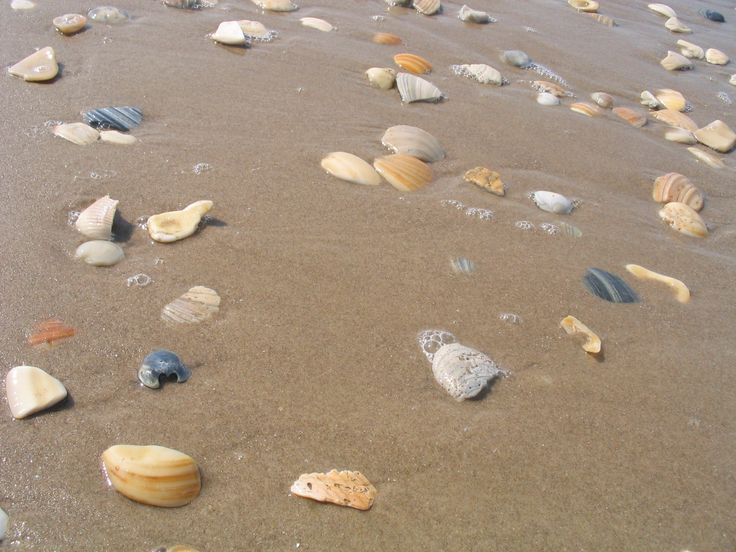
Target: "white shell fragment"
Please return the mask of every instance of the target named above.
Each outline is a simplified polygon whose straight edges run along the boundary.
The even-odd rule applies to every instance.
[[[226,21],[221,23],[220,23],[216,31],[211,35],[211,39],[221,44],[238,46],[239,45],[244,45],[248,42],[238,21]]]
[[[381,181],[381,177],[371,165],[362,159],[350,153],[344,152],[332,152],[321,160],[321,166],[329,174],[339,179],[358,184],[369,185],[378,185]]]
[[[374,67],[367,70],[365,74],[371,86],[384,90],[389,90],[394,86],[396,78],[396,71],[392,68],[386,68]]]
[[[536,191],[529,195],[530,199],[534,202],[539,209],[549,212],[559,214],[568,214],[573,210],[574,206],[573,202],[565,196],[558,193],[547,191]]]
[[[8,521],[8,516],[6,512],[0,507],[0,543],[3,540],[7,529]]]
[[[443,97],[442,92],[432,83],[418,76],[407,73],[399,73],[396,78],[396,85],[401,96],[402,102],[406,103],[419,102],[439,102]]]
[[[218,312],[221,299],[215,290],[202,286],[194,286],[185,293],[170,303],[164,306],[161,313],[161,319],[168,322],[187,324],[194,324],[202,322],[211,318]]]
[[[52,131],[54,135],[58,136],[78,145],[87,145],[96,142],[100,137],[99,132],[95,129],[83,123],[78,122],[76,123],[67,123],[58,125],[53,127]]]
[[[458,19],[464,22],[468,22],[480,24],[484,24],[495,21],[487,12],[473,9],[466,5],[463,5],[458,13]]]
[[[293,11],[299,8],[298,6],[289,0],[252,0],[252,2],[261,8],[265,10],[280,12],[284,12]]]
[[[674,128],[674,129],[666,131],[664,136],[666,140],[679,143],[691,145],[697,143],[697,140],[694,136],[692,132],[685,129],[678,128]]]
[[[124,258],[124,251],[118,244],[104,240],[93,240],[84,243],[79,246],[75,253],[75,258],[83,260],[86,263],[95,266],[111,266],[116,264]]]
[[[709,48],[705,53],[705,58],[708,63],[718,65],[724,65],[728,64],[730,60],[728,56],[723,52],[717,49],[713,48]]]
[[[11,9],[18,11],[30,10],[35,8],[36,4],[30,0],[13,0],[11,3]]]
[[[147,225],[147,229],[151,238],[156,241],[167,243],[183,239],[193,234],[196,230],[202,218],[213,206],[213,202],[209,200],[200,200],[189,205],[182,210],[162,213],[154,215],[148,218]]]
[[[381,143],[395,153],[407,154],[430,163],[438,161],[445,157],[445,153],[439,141],[431,134],[417,127],[406,125],[396,125],[387,129],[381,139]]]
[[[453,65],[449,68],[457,75],[473,79],[482,84],[491,84],[499,86],[503,84],[503,78],[500,72],[491,66],[486,64],[464,64],[462,65]]]
[[[112,236],[112,226],[117,206],[119,202],[106,195],[98,199],[88,207],[82,211],[75,223],[75,227],[82,235],[93,240],[110,240]]]
[[[99,137],[102,142],[120,145],[131,145],[137,142],[139,140],[137,138],[131,135],[122,133],[116,130],[108,130],[99,132]]]
[[[26,82],[35,82],[51,80],[58,74],[58,65],[56,61],[54,49],[51,47],[45,47],[28,56],[12,66],[7,71],[12,75],[23,78]]]
[[[677,17],[676,12],[672,8],[667,5],[659,3],[652,3],[648,4],[648,8],[656,13],[668,18]]]
[[[672,277],[655,272],[635,264],[626,264],[626,270],[639,279],[645,280],[656,281],[664,284],[671,288],[675,293],[676,300],[681,303],[688,303],[690,299],[690,292],[687,286],[681,281]]]
[[[432,369],[436,380],[452,397],[459,401],[474,397],[480,393],[495,377],[505,375],[504,371],[500,369],[488,356],[481,352],[458,343],[453,343],[441,346],[434,355],[432,363]]]
[[[300,19],[301,25],[318,30],[322,32],[329,32],[334,30],[335,28],[332,24],[322,19],[311,17],[304,17]]]
[[[50,407],[66,398],[67,390],[61,382],[41,369],[31,366],[17,366],[9,371],[6,377],[6,390],[9,407],[14,418],[21,419]]]

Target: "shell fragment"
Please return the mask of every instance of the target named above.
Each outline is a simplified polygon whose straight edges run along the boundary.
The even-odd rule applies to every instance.
[[[371,508],[377,494],[376,489],[362,473],[355,471],[338,471],[334,469],[327,473],[317,473],[303,474],[292,485],[290,490],[294,495],[322,502],[327,502],[362,510],[367,510]]]

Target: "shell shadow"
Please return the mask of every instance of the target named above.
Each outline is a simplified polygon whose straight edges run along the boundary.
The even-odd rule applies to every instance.
[[[126,242],[130,240],[135,229],[135,225],[126,220],[121,213],[120,210],[117,209],[113,220],[112,231],[116,242]]]
[[[200,227],[200,231],[204,226],[225,227],[229,225],[224,221],[215,217],[205,216],[202,221]]]

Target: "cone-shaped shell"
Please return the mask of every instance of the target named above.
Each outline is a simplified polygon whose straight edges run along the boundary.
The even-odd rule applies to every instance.
[[[333,25],[326,21],[322,19],[311,17],[304,17],[300,19],[301,25],[318,30],[322,32],[329,32],[335,29]]]
[[[366,76],[369,82],[373,87],[385,90],[391,89],[394,85],[396,80],[396,71],[391,68],[372,67],[366,71]]]
[[[161,314],[161,319],[167,322],[190,324],[200,323],[211,318],[218,312],[221,299],[215,290],[202,286],[194,286],[185,293],[170,303],[163,307]]]
[[[9,371],[6,377],[6,392],[9,407],[14,418],[21,419],[48,408],[66,398],[67,390],[61,382],[41,369],[31,366],[17,366]]]
[[[693,155],[699,160],[705,163],[710,167],[716,169],[720,169],[725,167],[725,163],[721,159],[710,153],[693,146],[688,148],[688,151]]]
[[[670,126],[687,130],[693,132],[697,130],[698,128],[695,122],[689,117],[683,113],[669,109],[664,109],[659,111],[653,112],[651,114],[654,118]]]
[[[408,103],[424,101],[427,102],[437,102],[441,100],[443,96],[441,91],[435,85],[428,81],[415,75],[407,73],[399,73],[396,78],[396,84],[403,102]]]
[[[252,0],[252,2],[261,8],[265,10],[280,12],[287,12],[296,10],[299,7],[290,0]]]
[[[640,111],[625,107],[616,107],[611,111],[619,117],[634,127],[641,127],[646,125],[647,117],[645,113],[640,112]]]
[[[472,183],[496,195],[501,196],[505,196],[505,188],[503,182],[501,181],[499,173],[484,167],[476,167],[469,170],[464,174],[463,179],[468,182]]]
[[[396,153],[410,155],[419,159],[430,163],[438,161],[444,158],[445,153],[439,141],[431,134],[417,127],[405,125],[398,125],[388,128],[381,139],[382,144]]]
[[[82,244],[76,249],[75,258],[79,259],[93,266],[112,266],[124,259],[124,251],[118,244],[105,240],[92,240]]]
[[[37,82],[51,80],[58,74],[58,65],[55,57],[55,53],[52,47],[46,47],[37,51],[10,67],[8,71],[11,75],[18,76],[29,82]]]
[[[639,301],[637,294],[620,278],[614,274],[598,268],[589,268],[583,278],[583,282],[587,290],[592,294],[607,301],[615,303],[635,303]]]
[[[688,288],[682,281],[650,270],[635,264],[627,264],[625,269],[639,279],[645,280],[656,281],[664,284],[671,288],[675,293],[676,301],[683,303],[687,303],[690,299],[690,292]]]
[[[584,336],[586,340],[582,347],[585,352],[592,354],[598,354],[601,350],[601,341],[599,336],[579,320],[572,315],[568,315],[560,322],[560,326],[564,329],[567,334],[572,335],[580,334]]]
[[[414,0],[413,5],[417,12],[424,15],[433,15],[439,12],[441,8],[441,0]]]
[[[663,105],[666,109],[670,109],[676,111],[685,111],[687,104],[685,97],[678,91],[671,89],[659,89],[655,91],[654,96],[659,103]]]
[[[393,186],[400,191],[410,192],[415,191],[421,188],[431,181],[432,177],[432,171],[429,165],[412,156],[404,154],[395,154],[376,158],[374,161],[374,166],[377,172]]]
[[[658,3],[652,3],[648,4],[648,8],[653,11],[663,16],[668,18],[677,17],[676,12],[670,7],[664,4]]]
[[[332,470],[327,473],[317,473],[303,474],[292,485],[290,491],[294,495],[322,502],[327,502],[362,510],[367,510],[371,508],[377,494],[376,489],[362,473],[355,471],[342,471]]]
[[[725,65],[729,63],[729,57],[723,52],[714,48],[709,48],[705,53],[705,58],[708,63],[719,65]]]
[[[693,133],[696,139],[701,143],[717,151],[724,153],[729,152],[736,144],[736,134],[722,120],[717,120],[704,127],[696,130]]]
[[[98,199],[88,207],[82,211],[75,223],[75,227],[80,233],[89,238],[95,240],[110,240],[112,236],[112,226],[118,202],[107,195]]]
[[[386,45],[399,45],[402,41],[400,37],[394,34],[388,33],[384,33],[380,32],[373,35],[372,40],[374,43]]]
[[[208,200],[200,200],[189,205],[180,211],[167,212],[151,216],[147,222],[147,227],[150,237],[156,241],[163,242],[173,242],[187,237],[191,235],[196,231],[201,219],[213,206],[213,202]]]
[[[82,30],[85,26],[87,22],[87,18],[80,14],[64,14],[53,19],[52,23],[58,31],[65,35],[72,35]]]
[[[401,53],[394,56],[394,62],[400,67],[414,74],[426,74],[432,71],[432,66],[429,61],[420,56],[409,53]]]
[[[673,129],[666,131],[664,136],[666,140],[690,145],[698,143],[692,132],[684,129],[677,128],[673,128]]]
[[[680,53],[684,56],[691,59],[705,59],[705,53],[702,47],[687,41],[681,39],[677,41],[677,45],[680,46]]]
[[[690,182],[688,178],[681,174],[673,172],[661,176],[655,179],[652,194],[653,199],[660,203],[664,203],[679,202],[687,205],[696,211],[701,211],[704,202],[702,192]]]
[[[612,96],[604,92],[596,92],[590,95],[595,103],[599,106],[603,108],[608,109],[612,108],[614,101]]]
[[[321,164],[322,168],[331,175],[342,180],[354,183],[368,185],[378,185],[381,181],[381,177],[372,166],[362,159],[350,153],[344,152],[332,152],[322,159]]]
[[[573,202],[563,195],[561,194],[549,191],[535,191],[530,194],[529,197],[539,209],[549,212],[559,214],[568,214],[573,210],[574,206]]]
[[[458,13],[458,17],[461,21],[479,24],[485,24],[494,21],[494,20],[487,12],[473,9],[466,5],[463,5]]]
[[[247,44],[248,40],[246,38],[239,22],[237,21],[224,21],[219,24],[217,30],[211,35],[211,39],[221,44],[238,46]]]
[[[105,474],[114,488],[129,499],[145,504],[163,507],[179,507],[189,503],[198,496],[201,486],[199,470],[195,461],[189,456],[176,450],[155,445],[146,446],[126,445],[115,445],[103,452],[102,458]]]
[[[483,353],[459,343],[452,343],[441,346],[436,352],[432,360],[432,371],[437,382],[454,398],[459,401],[475,397],[496,377],[504,375],[504,373],[490,357]]]
[[[585,102],[578,102],[570,105],[570,109],[575,112],[586,116],[591,117],[597,116],[601,114],[600,108],[596,105]]]
[[[684,70],[689,70],[693,68],[693,64],[691,60],[676,52],[670,50],[665,58],[660,61],[660,65],[669,71]]]
[[[659,217],[672,228],[683,234],[694,237],[706,237],[708,233],[707,228],[703,220],[696,211],[684,203],[676,202],[672,202],[665,205],[659,212]]]
[[[29,345],[35,346],[40,345],[50,345],[57,341],[71,337],[75,335],[75,329],[64,324],[61,320],[50,319],[41,322],[36,325],[33,331],[28,337],[27,341]]]
[[[665,23],[665,27],[672,32],[677,33],[682,33],[686,34],[692,32],[692,30],[681,22],[677,17],[670,17]]]
[[[99,132],[95,129],[83,123],[67,123],[53,127],[52,131],[54,135],[58,136],[78,145],[87,145],[96,142],[99,138]]]
[[[579,11],[590,13],[594,13],[598,11],[599,5],[597,1],[591,0],[568,0],[568,4],[575,9]]]
[[[503,84],[503,78],[500,72],[491,66],[486,64],[463,64],[461,65],[452,65],[451,70],[457,75],[473,79],[483,84],[493,84],[499,86]]]

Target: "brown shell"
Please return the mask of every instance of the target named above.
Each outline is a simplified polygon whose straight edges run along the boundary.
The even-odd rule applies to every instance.
[[[645,125],[647,121],[647,115],[637,110],[625,107],[616,107],[611,111],[618,116],[634,127],[641,127]]]
[[[660,203],[680,202],[687,205],[696,211],[700,211],[703,206],[703,196],[699,189],[692,184],[686,176],[673,172],[660,176],[655,180],[652,195],[654,200]]]
[[[372,40],[374,43],[388,45],[396,45],[401,43],[402,41],[400,37],[396,35],[389,33],[385,33],[379,32],[374,34]]]
[[[532,87],[540,92],[546,92],[560,98],[570,95],[566,90],[559,85],[553,82],[542,80],[532,81]]]
[[[698,130],[698,126],[692,119],[683,113],[669,109],[664,109],[650,113],[656,119],[670,126],[687,130],[693,132]]]
[[[601,114],[601,110],[598,106],[585,102],[577,102],[570,105],[570,109],[575,112],[591,117],[597,116]]]
[[[381,157],[375,159],[373,165],[377,172],[393,186],[398,190],[408,192],[418,190],[431,181],[432,177],[432,171],[429,165],[412,156],[404,154],[395,154]]]
[[[28,337],[27,342],[33,346],[44,344],[50,345],[54,342],[63,339],[71,337],[75,335],[75,329],[65,325],[62,321],[55,319],[50,319],[38,323],[35,327],[33,332]]]
[[[432,66],[427,60],[418,55],[407,53],[402,53],[394,56],[394,62],[400,67],[414,74],[425,74],[431,72]]]

